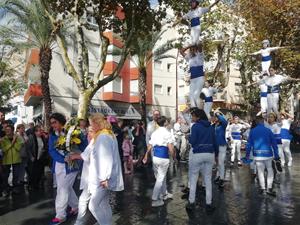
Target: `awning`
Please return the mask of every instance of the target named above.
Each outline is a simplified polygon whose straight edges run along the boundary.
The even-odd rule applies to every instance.
[[[108,102],[100,101],[98,102],[93,102],[93,103],[89,108],[89,112],[92,113],[98,112],[103,114],[106,116],[112,115],[115,116],[120,119],[133,119],[140,120],[141,118],[141,116],[138,111],[134,108],[132,104],[119,102]]]

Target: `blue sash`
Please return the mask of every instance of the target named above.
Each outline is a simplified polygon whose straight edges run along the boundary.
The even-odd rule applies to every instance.
[[[156,157],[160,158],[164,158],[169,159],[169,156],[168,147],[164,146],[154,146],[154,154],[152,154]]]
[[[269,93],[265,92],[261,92],[260,95],[260,97],[267,97],[267,94]]]
[[[282,128],[281,129],[281,134],[280,132],[281,138],[282,139],[291,140],[292,139],[292,135],[290,133],[288,129]]]
[[[205,97],[205,102],[213,102],[213,97],[212,96],[210,97]]]
[[[274,85],[276,86],[268,86],[268,93],[279,93],[280,90],[280,86],[278,85]]]
[[[190,67],[191,79],[196,78],[203,76],[204,76],[203,67],[204,66],[192,66]]]
[[[263,62],[271,61],[272,59],[271,55],[267,56],[263,56],[262,59]]]
[[[200,24],[200,17],[194,17],[196,18],[192,18],[191,21],[191,27],[199,26]]]
[[[241,133],[239,132],[233,132],[231,133],[232,139],[237,140],[241,140]]]
[[[282,144],[281,138],[281,134],[274,134],[277,144],[277,145]]]

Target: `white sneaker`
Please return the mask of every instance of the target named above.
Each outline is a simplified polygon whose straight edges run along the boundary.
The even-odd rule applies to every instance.
[[[164,205],[164,204],[163,200],[152,200],[152,207],[159,207],[163,205]]]
[[[292,161],[289,161],[287,165],[289,166],[287,167],[291,167],[292,165]]]
[[[173,194],[169,193],[168,193],[164,195],[163,200],[173,199]]]

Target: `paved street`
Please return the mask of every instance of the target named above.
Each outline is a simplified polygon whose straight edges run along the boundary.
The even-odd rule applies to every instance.
[[[174,199],[167,202],[166,206],[155,209],[151,208],[151,196],[154,180],[151,169],[142,169],[138,171],[132,176],[125,177],[125,191],[112,196],[114,224],[123,225],[129,225],[133,224],[142,225],[183,225],[187,224],[194,225],[230,225],[241,225],[245,224],[254,225],[269,225],[274,224],[283,225],[292,225],[299,224],[300,218],[300,151],[293,152],[294,160],[294,164],[292,168],[285,168],[281,176],[281,184],[276,187],[277,197],[273,198],[268,196],[259,196],[257,189],[257,181],[251,179],[249,169],[246,165],[239,169],[238,168],[228,169],[226,175],[226,181],[224,191],[220,191],[214,186],[213,200],[216,210],[212,215],[207,215],[204,209],[204,193],[198,193],[199,203],[194,214],[188,214],[185,209],[186,200],[182,199],[181,186],[187,183],[187,164],[181,164],[177,167],[170,168],[168,181],[169,189],[174,195]],[[0,225],[47,225],[54,214],[54,209],[53,190],[49,187],[44,190],[31,192],[26,191],[22,194],[13,196],[8,199],[1,198],[0,203]],[[73,224],[75,222],[70,220],[65,225]],[[46,182],[45,186],[51,187],[49,181]]]

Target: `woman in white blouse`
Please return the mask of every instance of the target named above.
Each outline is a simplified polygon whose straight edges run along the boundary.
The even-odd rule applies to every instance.
[[[87,148],[83,153],[71,155],[67,160],[83,159],[84,161],[81,184],[80,186],[83,190],[79,200],[79,210],[77,219],[75,225],[85,224],[85,216],[88,208],[99,224],[108,225],[112,224],[112,211],[109,202],[109,191],[122,191],[124,188],[122,173],[117,141],[112,131],[111,126],[105,119],[102,114],[97,113],[90,116],[89,121],[94,135]]]

